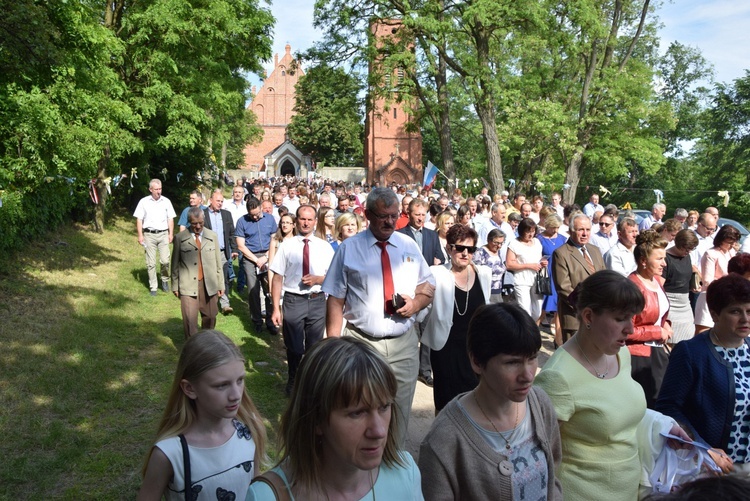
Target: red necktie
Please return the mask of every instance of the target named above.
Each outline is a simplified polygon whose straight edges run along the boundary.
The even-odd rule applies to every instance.
[[[199,234],[195,234],[195,240],[196,246],[198,250],[198,281],[202,281],[204,277],[203,273],[203,269],[201,255],[201,243]]]
[[[387,250],[388,242],[377,242],[377,245],[381,247],[381,264],[383,275],[383,288],[384,294],[385,312],[390,315],[396,314],[392,302],[394,291],[393,278],[389,256]]]
[[[310,274],[310,266],[309,243],[309,239],[305,238],[303,239],[304,245],[303,251],[302,272],[302,276],[304,277]]]

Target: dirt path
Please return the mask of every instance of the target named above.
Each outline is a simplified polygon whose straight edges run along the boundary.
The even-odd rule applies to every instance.
[[[423,438],[427,434],[434,419],[433,389],[417,381],[417,385],[410,418],[406,448],[412,455],[416,461],[418,457],[419,446]],[[553,335],[549,327],[542,327],[542,337],[543,343],[539,358],[539,363],[540,369],[553,352]]]

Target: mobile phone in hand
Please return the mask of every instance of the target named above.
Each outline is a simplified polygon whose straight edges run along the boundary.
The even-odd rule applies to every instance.
[[[405,301],[401,295],[397,293],[392,296],[392,303],[395,310],[398,310],[404,306],[405,306]]]

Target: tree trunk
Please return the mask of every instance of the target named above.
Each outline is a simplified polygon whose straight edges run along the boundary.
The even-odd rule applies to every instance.
[[[483,129],[483,136],[486,153],[488,173],[493,194],[500,193],[504,188],[504,184],[496,123],[495,104],[491,87],[493,83],[485,80],[487,76],[479,78],[479,91],[476,96],[475,108]],[[491,34],[485,30],[481,23],[477,23],[474,32],[477,54],[477,61],[479,68],[490,68],[490,52],[489,41]]]
[[[110,150],[109,146],[105,146],[102,156],[98,162],[97,174],[95,184],[99,197],[99,203],[94,206],[95,215],[94,216],[95,230],[99,233],[103,233],[105,221],[104,207],[107,202],[109,194],[107,190],[108,183],[105,182],[106,176],[106,166],[108,165],[110,157]]]
[[[449,179],[447,192],[451,193],[456,186],[454,186],[455,173],[455,167],[451,137],[450,114],[450,105],[447,84],[447,66],[444,58],[441,52],[438,56],[438,70],[435,77],[439,110],[439,137],[444,170],[447,177]]]
[[[484,143],[486,152],[488,173],[492,191],[494,194],[499,193],[504,189],[504,183],[502,171],[502,165],[499,148],[499,142],[495,122],[495,112],[492,100],[487,97],[484,101],[480,101],[476,106],[476,110],[482,126]]]
[[[563,191],[563,201],[567,204],[571,204],[575,202],[575,198],[580,179],[580,170],[584,152],[585,151],[583,147],[579,147],[573,155],[567,168],[566,171],[565,183],[570,186],[568,189]]]

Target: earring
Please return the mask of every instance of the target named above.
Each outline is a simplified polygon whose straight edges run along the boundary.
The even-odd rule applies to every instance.
[[[591,326],[592,325],[587,323],[586,326],[587,329],[590,330]]]

